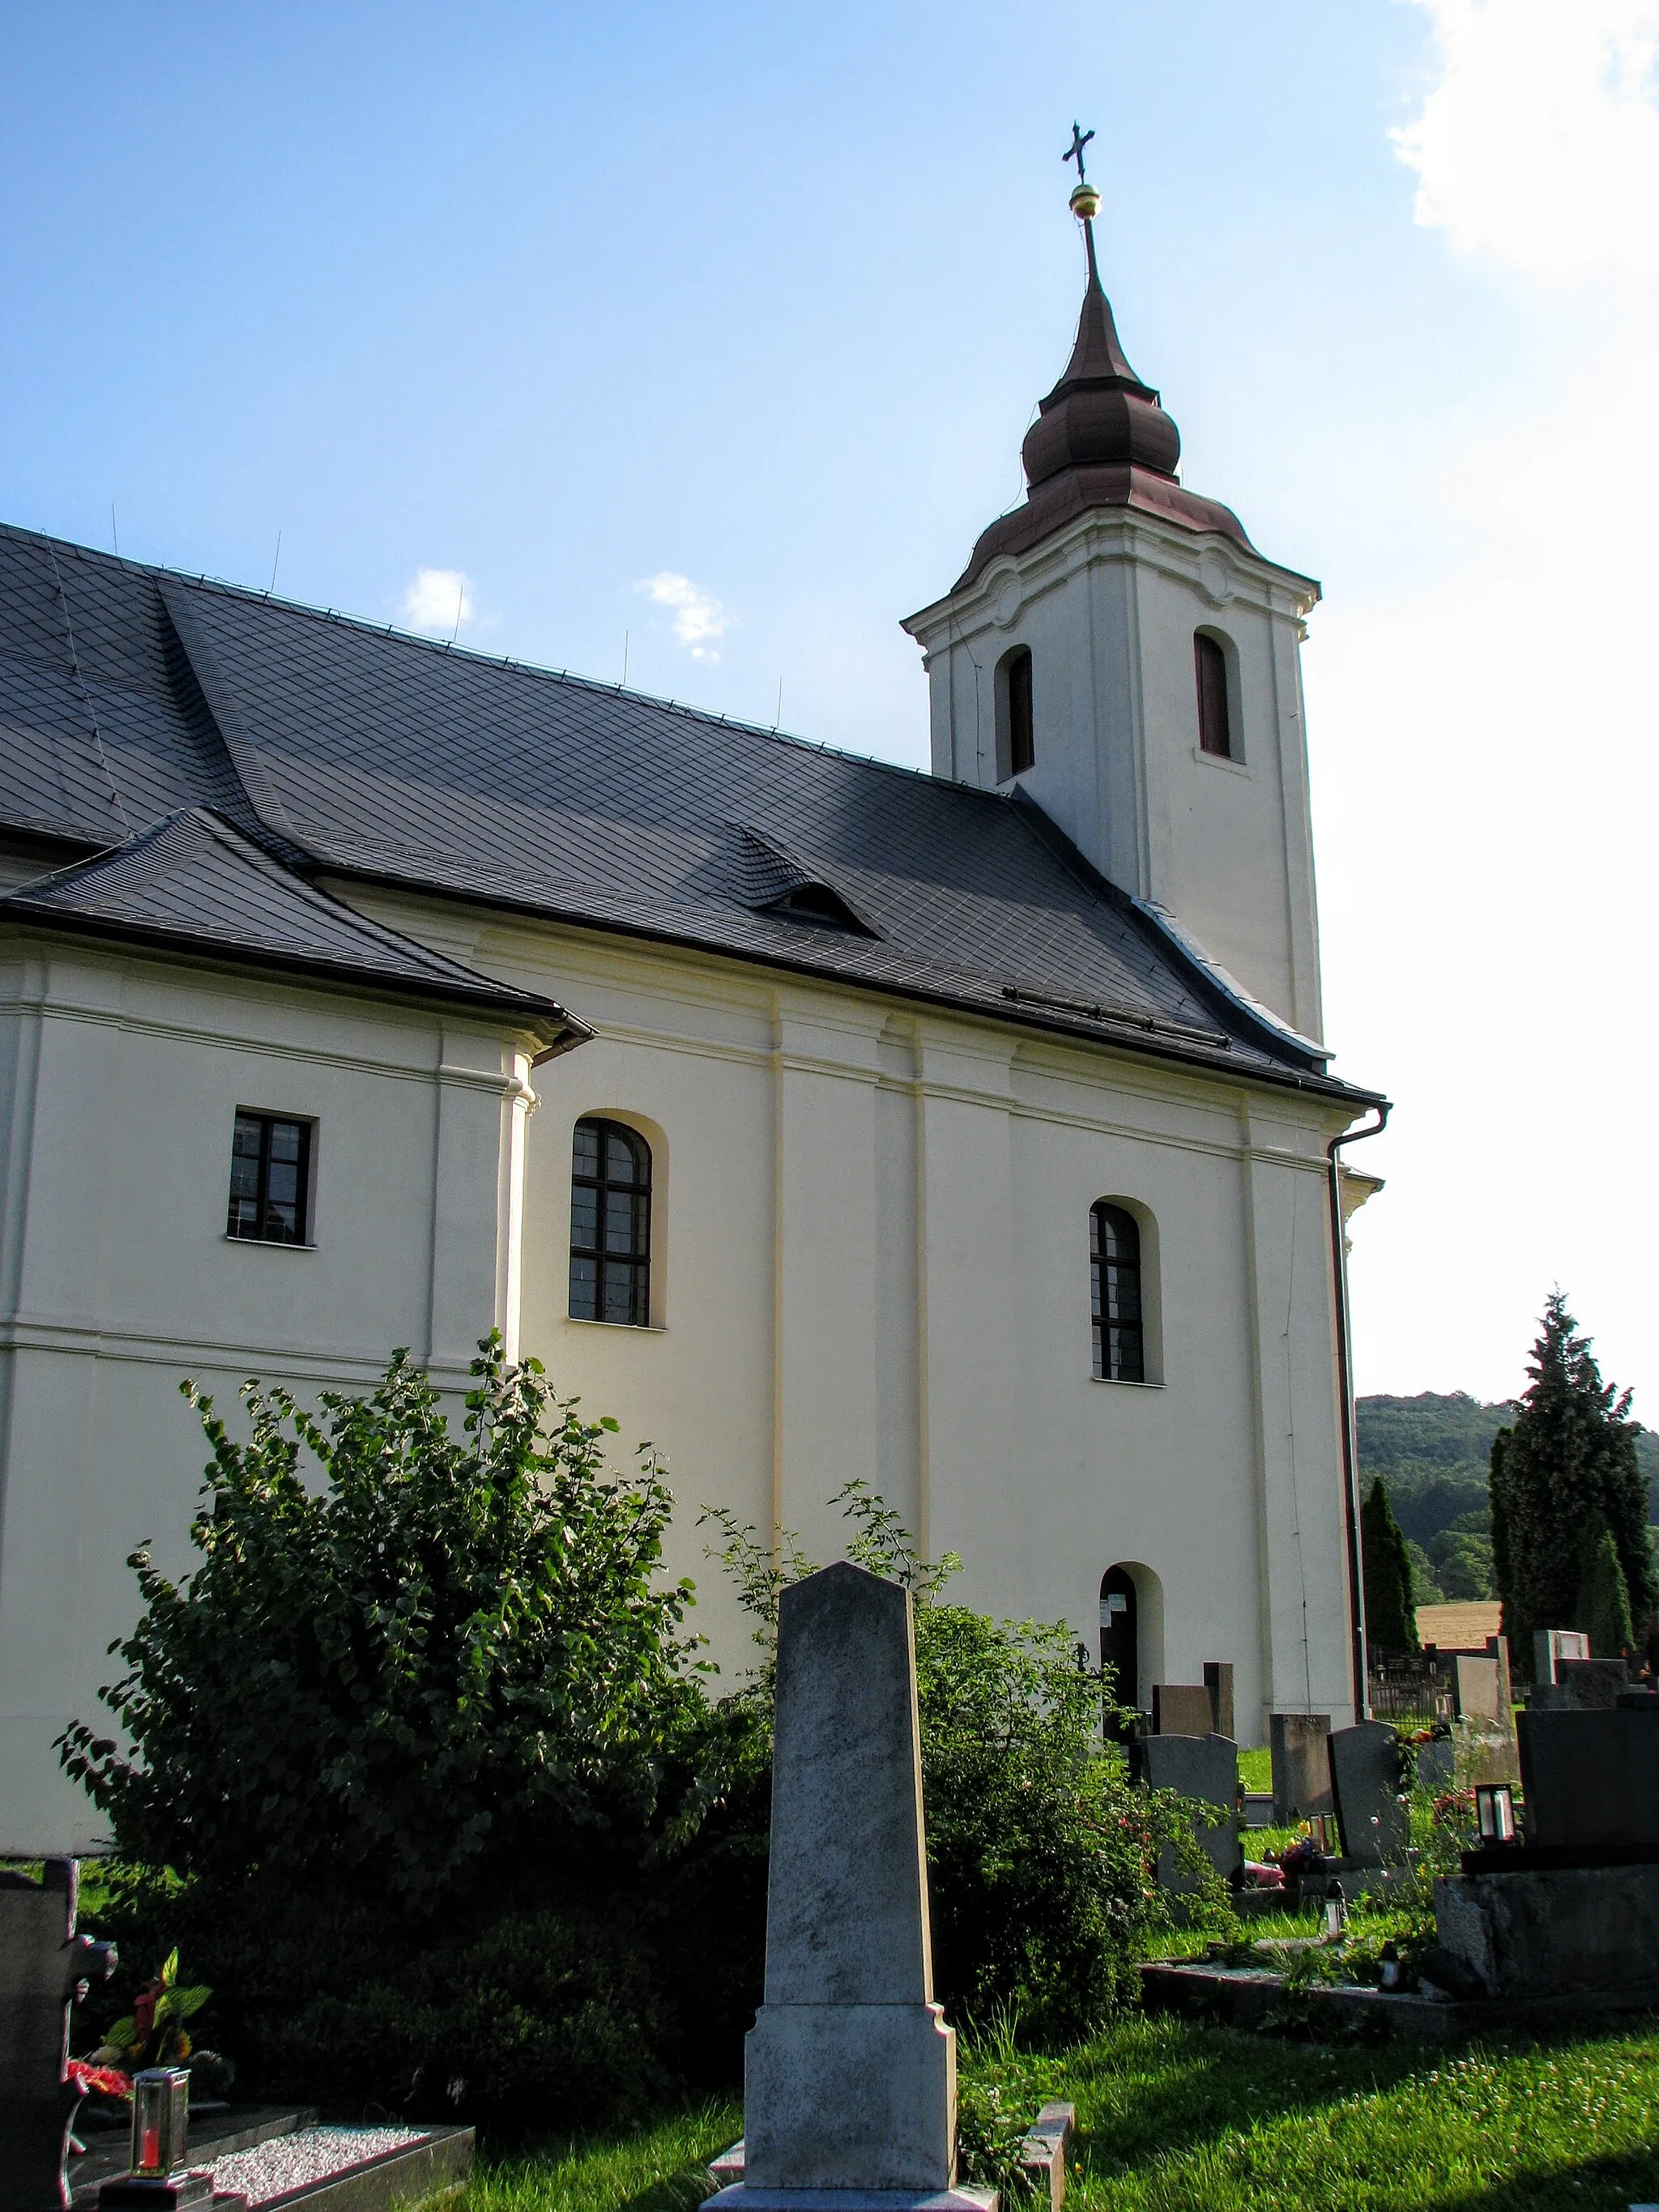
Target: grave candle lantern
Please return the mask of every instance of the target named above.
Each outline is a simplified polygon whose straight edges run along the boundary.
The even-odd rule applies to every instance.
[[[1489,1846],[1513,1843],[1517,1833],[1511,1786],[1507,1784],[1478,1785],[1475,1791],[1478,1830],[1482,1844]]]
[[[142,2070],[133,2076],[132,2175],[146,2179],[163,2179],[178,2172],[185,2166],[187,2127],[189,2074],[182,2069],[157,2068]]]

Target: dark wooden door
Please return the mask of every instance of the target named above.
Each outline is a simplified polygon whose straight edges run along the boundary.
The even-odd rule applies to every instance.
[[[1139,1711],[1141,1702],[1139,1670],[1137,1601],[1134,1583],[1127,1568],[1114,1567],[1103,1577],[1100,1592],[1100,1652],[1102,1668],[1107,1678],[1106,1697],[1108,1703]],[[1115,1736],[1120,1732],[1114,1725],[1108,1731]]]

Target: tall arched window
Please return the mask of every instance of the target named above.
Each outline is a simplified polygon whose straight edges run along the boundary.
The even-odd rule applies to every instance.
[[[1205,752],[1230,758],[1233,753],[1229,708],[1226,656],[1218,639],[1201,631],[1194,634],[1195,668],[1200,749]]]
[[[1091,1250],[1094,1373],[1103,1379],[1135,1382],[1145,1382],[1140,1236],[1138,1224],[1126,1210],[1102,1200],[1091,1209]]]
[[[999,663],[995,673],[995,711],[998,781],[1006,781],[1029,770],[1035,763],[1031,653],[1023,646],[1012,651]]]
[[[573,1318],[641,1327],[650,1325],[651,1156],[649,1146],[635,1131],[613,1121],[586,1116],[575,1123],[573,1152],[568,1311]]]

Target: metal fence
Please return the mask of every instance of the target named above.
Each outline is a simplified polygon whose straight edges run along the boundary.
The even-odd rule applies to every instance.
[[[1393,1719],[1419,1716],[1429,1721],[1454,1717],[1455,1708],[1455,1674],[1451,1659],[1427,1656],[1392,1660],[1372,1667],[1369,1677],[1369,1698],[1371,1712],[1376,1718]]]

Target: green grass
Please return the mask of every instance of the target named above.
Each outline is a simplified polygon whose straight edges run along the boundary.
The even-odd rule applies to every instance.
[[[459,2212],[692,2212],[708,2193],[706,2163],[741,2136],[743,2116],[738,2102],[704,2101],[632,2130],[548,2141],[529,2152],[480,2157],[466,2191],[454,2200]]]
[[[1015,2057],[1004,2045],[965,2057],[965,2074],[1006,2081],[1034,2108],[1045,2096],[1070,2096],[1079,2110],[1068,2201],[1069,2212],[1623,2212],[1630,2202],[1659,2197],[1659,2027],[1512,2046],[1325,2045],[1133,2016],[1073,2051],[1043,2058]],[[738,2106],[703,2103],[640,2129],[482,2160],[465,2198],[465,2212],[693,2212],[706,2187],[701,2166],[741,2131]]]
[[[1237,1756],[1238,1772],[1243,1787],[1252,1792],[1267,1792],[1272,1790],[1271,1751],[1266,1747],[1253,1750],[1241,1750]]]
[[[1064,2069],[1080,2118],[1073,2212],[1184,2212],[1201,2206],[1204,2212],[1623,2212],[1632,2200],[1659,2197],[1659,2035],[1651,2032],[1511,2049],[1475,2046],[1457,2053],[1396,2044],[1376,2049],[1288,2042],[1171,2021],[1133,2020],[1072,2055]]]

